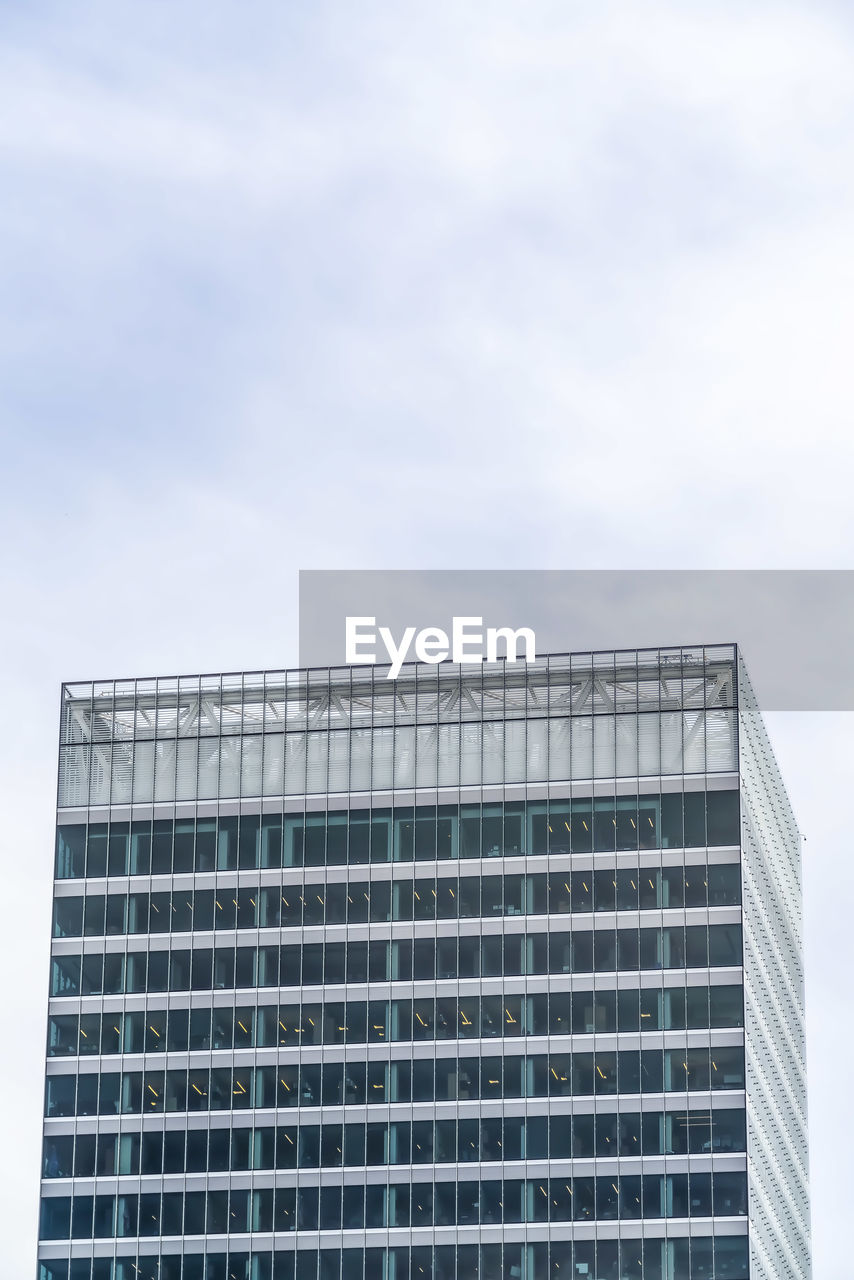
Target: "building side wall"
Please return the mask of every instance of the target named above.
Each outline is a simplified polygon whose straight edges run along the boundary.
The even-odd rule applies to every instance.
[[[743,665],[739,666],[739,744],[742,808],[744,964],[751,1280],[808,1280],[811,1275],[809,1205],[800,837],[755,697]]]

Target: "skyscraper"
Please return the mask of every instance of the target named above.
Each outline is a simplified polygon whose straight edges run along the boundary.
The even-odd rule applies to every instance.
[[[734,646],[553,656],[518,664],[406,666],[396,681],[369,667],[79,684],[63,686],[39,1264],[40,1280],[409,1280],[577,1277],[605,1280],[805,1280],[810,1276],[798,835],[744,667]]]

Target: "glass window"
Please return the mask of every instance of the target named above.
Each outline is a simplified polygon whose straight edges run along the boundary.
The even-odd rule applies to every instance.
[[[713,966],[740,966],[742,962],[742,944],[741,927],[737,925],[710,925],[709,930],[709,963]]]
[[[710,906],[738,905],[741,900],[741,869],[738,863],[712,865],[708,867],[708,901]]]
[[[685,847],[700,847],[706,845],[706,826],[705,805],[706,797],[704,792],[686,792],[684,796],[684,833]]]
[[[708,846],[737,845],[740,839],[739,822],[739,794],[737,790],[727,790],[723,791],[710,791],[707,796]]]

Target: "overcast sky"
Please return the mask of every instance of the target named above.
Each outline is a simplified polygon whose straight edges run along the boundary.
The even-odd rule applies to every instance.
[[[854,17],[845,4],[679,3],[322,3],[9,3],[0,8],[0,386],[5,465],[2,504],[5,712],[3,751],[6,1017],[4,1144],[20,1154],[0,1168],[4,1274],[30,1276],[34,1253],[59,681],[67,679],[294,664],[298,568],[417,567],[853,567],[851,331],[854,326]],[[806,843],[813,1172],[816,1280],[848,1280],[851,1248],[832,1232],[854,1201],[851,1118],[834,1106],[852,1044],[844,958],[850,945],[847,798],[852,792],[850,718],[775,716],[771,725]]]

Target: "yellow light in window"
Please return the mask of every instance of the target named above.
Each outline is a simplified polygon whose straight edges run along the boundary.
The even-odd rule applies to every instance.
[[[566,830],[571,832],[571,828],[569,823],[565,820],[564,823]]]
[[[253,906],[254,908],[256,905],[256,903],[254,899],[250,897],[249,901]]]
[[[633,829],[636,829],[636,825],[634,819],[630,817],[630,822],[632,826]]]
[[[602,1079],[606,1079],[607,1078],[605,1074],[599,1066],[597,1065],[596,1069],[598,1073]]]
[[[221,910],[223,909],[221,903],[220,904],[219,900],[216,900],[215,899],[217,908]]]
[[[149,1028],[153,1033],[155,1035],[159,1038],[160,1038],[160,1034],[154,1026],[150,1024]]]
[[[80,1035],[84,1037],[84,1038],[88,1038],[87,1034],[81,1027],[80,1031]]]
[[[152,902],[151,904],[152,908],[155,912],[159,914],[159,910],[156,905]]]
[[[248,1034],[247,1029],[242,1022],[243,1021],[238,1020],[237,1024],[244,1033]]]

